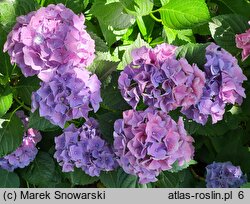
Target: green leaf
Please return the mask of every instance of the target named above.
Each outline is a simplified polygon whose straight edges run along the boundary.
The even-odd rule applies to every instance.
[[[48,120],[44,118],[39,116],[39,113],[37,109],[35,112],[30,114],[29,121],[29,128],[33,128],[41,131],[53,131],[58,129],[59,127],[52,124]]]
[[[55,174],[55,164],[53,159],[49,154],[45,152],[39,151],[34,161],[27,167],[23,169],[20,169],[20,173],[23,178],[24,179],[30,183],[34,185],[40,186],[44,187],[51,183],[56,182],[55,179],[56,179]]]
[[[238,1],[232,0],[217,0],[219,1],[215,3],[222,3],[218,5],[220,6],[220,11],[224,13],[233,13],[242,15],[250,19],[250,2],[246,0],[236,0]]]
[[[137,16],[136,21],[139,29],[143,36],[146,40],[150,40],[151,41],[150,37],[153,31],[154,25],[155,25],[155,21],[149,16]]]
[[[12,104],[13,100],[13,95],[11,91],[10,87],[6,87],[4,90],[4,88],[0,86],[0,117],[1,117],[6,114],[7,110],[8,111]]]
[[[235,39],[235,35],[241,33],[246,32],[244,31],[248,29],[248,19],[242,16],[235,14],[228,14],[224,15],[218,16],[212,18],[212,20],[209,24],[210,32],[216,43],[233,54],[237,54],[240,50],[236,47]]]
[[[250,182],[244,184],[240,187],[243,188],[250,188]]]
[[[140,34],[138,34],[138,36],[136,40],[135,39],[134,43],[126,47],[126,50],[122,58],[122,60],[119,64],[117,68],[119,70],[123,70],[126,66],[132,62],[132,60],[131,51],[135,49],[135,48],[139,48],[143,46],[150,47],[148,43],[147,43],[142,39],[141,38]]]
[[[17,94],[25,104],[30,105],[31,103],[31,98],[32,92],[36,91],[40,86],[39,85],[40,81],[37,77],[33,76],[34,77],[22,77],[19,82],[15,87],[17,92]]]
[[[160,12],[160,13],[162,21],[164,25],[170,28],[177,29],[186,29],[191,28],[200,24],[207,22],[210,18],[209,12],[206,4],[204,0],[169,0],[169,2],[164,4],[164,6],[157,10]]]
[[[111,144],[113,143],[113,137],[114,127],[114,123],[117,119],[121,118],[121,115],[118,113],[110,112],[109,112],[99,115],[98,114],[96,115],[100,126],[101,132],[103,136],[104,139]]]
[[[195,39],[192,30],[190,29],[177,30],[169,28],[165,26],[164,27],[164,28],[168,43],[171,44],[177,45],[182,44],[188,42],[195,42]]]
[[[0,188],[18,188],[20,186],[20,182],[19,178],[17,174],[13,172],[9,172],[0,168]]]
[[[22,141],[24,133],[24,127],[21,120],[14,114],[6,114],[4,118],[5,119],[7,120],[2,123],[2,127],[0,130],[0,158],[3,156],[8,154],[16,150],[20,145]]]
[[[180,58],[186,58],[190,64],[196,63],[199,67],[201,69],[202,69],[206,61],[205,56],[205,50],[209,43],[203,44],[194,44],[190,43],[179,47],[176,52],[177,57]]]
[[[163,172],[162,171],[158,177],[158,180],[156,184],[158,186],[161,188],[175,188],[179,187],[179,182],[180,182],[179,178],[179,174],[177,173],[173,173],[166,171]]]
[[[95,42],[95,50],[101,52],[108,52],[108,47],[104,41],[98,36],[94,33],[90,31],[88,31],[88,32],[91,37]]]
[[[104,87],[101,92],[103,101],[102,104],[103,105],[106,107],[107,107],[112,110],[126,110],[130,108],[130,106],[126,103],[121,94],[119,89],[118,88],[118,84],[119,72],[114,72],[112,75],[112,77],[111,82],[107,85],[109,86]]]
[[[118,169],[114,171],[108,172],[102,172],[100,176],[100,178],[101,182],[106,186],[104,187],[111,188],[135,188],[137,185],[137,180],[138,180],[136,176],[126,174],[121,168]]]
[[[135,20],[134,17],[123,12],[123,7],[121,3],[117,2],[112,3],[110,4],[106,4],[106,0],[97,0],[99,1],[95,1],[91,9],[91,13],[95,16],[97,17],[98,21],[108,26],[112,26],[114,29],[118,29],[121,30],[129,27],[133,24]]]
[[[152,11],[154,4],[152,1],[153,0],[134,0],[134,1],[120,0],[121,3],[125,8],[127,12],[128,13],[132,15],[139,16],[143,16],[147,15]]]
[[[106,0],[99,0],[95,1],[91,8],[90,12],[97,18],[104,37],[110,47],[116,40],[119,40],[122,36],[122,35],[126,33],[128,27],[129,28],[135,22],[135,18],[132,16],[128,14],[124,13],[124,10],[122,5],[120,2],[116,2],[108,4],[106,4]]]
[[[97,177],[92,177],[83,172],[84,171],[78,168],[75,168],[73,172],[65,173],[66,178],[68,178],[73,185],[81,185],[85,186],[86,185],[91,184],[99,180],[99,178]]]
[[[57,4],[61,3],[65,5],[65,6],[73,11],[78,14],[81,13],[83,13],[84,10],[87,6],[89,2],[89,0],[69,0],[71,1],[67,0],[47,0],[45,5],[42,6],[46,6],[50,4]]]
[[[0,36],[1,34],[0,43],[0,48],[1,52],[0,53],[0,68],[0,80],[1,84],[5,85],[6,84],[10,81],[10,77],[12,73],[13,67],[10,62],[10,58],[8,54],[2,52],[4,44],[7,38],[7,32],[3,30],[3,29],[0,24]]]
[[[176,172],[178,172],[184,169],[185,169],[191,165],[197,164],[198,163],[194,160],[190,160],[189,162],[183,162],[185,163],[181,166],[180,167],[177,160],[172,166],[172,169],[170,170],[169,171],[173,173]]]
[[[112,72],[116,70],[117,68],[118,63],[117,60],[120,60],[110,54],[109,52],[104,52],[106,53],[101,52],[97,52],[97,55],[95,59],[92,64],[88,67],[86,68],[89,70],[93,73],[95,73],[102,82],[106,80],[106,78],[112,74]]]
[[[9,31],[13,25],[16,21],[16,17],[18,16],[25,15],[31,11],[35,11],[38,6],[37,2],[32,0],[2,0],[0,3],[0,25],[2,25],[5,30]]]

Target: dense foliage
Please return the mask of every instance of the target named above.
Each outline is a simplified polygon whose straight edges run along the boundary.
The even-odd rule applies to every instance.
[[[0,5],[0,179],[0,187],[127,187],[140,188],[163,187],[249,187],[250,169],[250,84],[248,80],[250,76],[250,4],[249,0],[97,0],[1,0]]]

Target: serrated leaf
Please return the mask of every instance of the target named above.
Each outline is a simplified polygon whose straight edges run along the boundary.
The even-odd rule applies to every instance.
[[[126,66],[132,62],[132,58],[131,53],[133,49],[142,47],[143,46],[150,47],[148,43],[147,43],[141,38],[140,33],[137,38],[134,42],[134,43],[128,46],[127,47],[125,53],[123,55],[122,60],[119,64],[117,68],[119,70],[123,70]]]
[[[34,1],[28,0],[30,1],[24,0],[2,0],[0,3],[0,25],[2,25],[5,30],[9,31],[15,22],[17,16],[25,15],[30,12],[36,10],[37,7],[38,9],[38,5],[36,1]]]
[[[181,46],[177,49],[176,54],[178,58],[186,58],[190,64],[196,63],[194,64],[196,64],[202,69],[206,61],[205,56],[205,50],[209,43],[203,44],[196,44],[188,43],[188,44]]]
[[[99,180],[99,178],[97,177],[92,177],[83,172],[84,171],[78,168],[75,168],[73,172],[65,173],[65,175],[70,181],[73,185],[80,185],[84,186],[90,184],[91,184]]]
[[[43,6],[46,6],[50,4],[57,4],[61,3],[65,5],[65,6],[73,11],[78,14],[81,13],[83,13],[84,10],[87,6],[89,2],[89,0],[69,0],[71,1],[67,0],[47,0],[45,5]]]
[[[121,168],[118,169],[114,171],[108,172],[102,172],[100,176],[100,178],[101,182],[106,186],[104,187],[111,188],[134,188],[137,186],[137,182],[138,178],[135,176],[126,174]]]
[[[41,131],[53,131],[58,129],[59,127],[52,124],[46,119],[42,117],[40,117],[39,112],[37,109],[35,112],[30,114],[29,121],[29,128],[33,128]]]
[[[232,0],[217,0],[219,1],[215,3],[221,3],[220,8],[220,12],[227,13],[233,13],[240,14],[246,16],[249,20],[250,18],[250,2],[246,0],[236,0],[238,1]]]
[[[101,82],[104,82],[108,76],[110,76],[114,70],[115,71],[117,68],[118,62],[112,61],[115,60],[116,60],[116,58],[111,56],[110,53],[106,52],[108,53],[99,53],[94,61],[87,69],[93,73],[94,73],[97,75]]]
[[[35,159],[29,166],[25,168],[20,170],[20,173],[23,178],[31,184],[44,187],[51,183],[55,182],[56,177],[54,176],[55,174],[55,164],[53,159],[48,153],[40,151],[37,155]]]
[[[32,92],[36,91],[40,86],[39,85],[40,81],[37,77],[33,76],[34,77],[22,77],[19,82],[15,87],[17,92],[17,94],[20,98],[25,104],[30,105],[31,103],[31,98]]]
[[[0,188],[18,188],[20,186],[20,182],[19,178],[17,174],[13,172],[9,172],[0,168]]]
[[[108,52],[108,47],[104,41],[98,36],[94,33],[90,31],[88,32],[91,37],[95,42],[95,50],[97,51],[104,52]]]
[[[120,0],[121,3],[125,8],[127,12],[128,13],[132,15],[139,16],[143,16],[147,15],[152,11],[154,4],[152,1],[153,0],[134,0],[134,1]]]
[[[186,42],[195,42],[195,39],[192,30],[190,29],[177,30],[169,28],[165,26],[164,25],[165,35],[166,33],[168,43],[171,44],[177,45],[182,44]]]
[[[239,188],[250,188],[250,182],[244,184]]]
[[[200,24],[207,22],[210,18],[209,12],[206,4],[204,0],[169,0],[169,2],[163,4],[165,5],[159,9],[158,10],[160,13],[162,21],[164,25],[170,28],[177,29],[186,29],[191,28]]]
[[[158,180],[156,184],[158,187],[163,188],[175,188],[179,187],[179,182],[180,182],[178,173],[173,173],[166,171],[163,172],[162,171],[158,177]]]
[[[3,119],[7,119],[2,123],[2,128],[0,128],[0,158],[3,156],[8,154],[16,150],[20,145],[22,141],[24,133],[24,127],[21,120],[14,114],[6,114]]]
[[[112,75],[112,77],[111,82],[107,85],[109,86],[104,87],[101,92],[103,101],[102,104],[112,110],[126,110],[130,108],[130,106],[126,103],[121,94],[119,89],[118,88],[118,80],[119,74],[118,72],[114,72]]]
[[[178,172],[184,169],[185,169],[191,165],[197,164],[198,163],[194,160],[190,160],[189,162],[183,162],[185,163],[181,166],[180,167],[177,160],[172,166],[171,170],[168,170],[173,173],[175,172]]]
[[[96,16],[99,22],[108,26],[112,26],[114,30],[115,29],[121,30],[130,27],[135,21],[134,17],[125,13],[124,13],[122,4],[120,2],[116,2],[108,4],[106,4],[106,0],[97,0],[99,1],[95,1],[94,4],[93,4],[90,12],[95,16]]]
[[[3,88],[3,87],[0,86],[0,117],[1,117],[6,114],[7,110],[8,111],[12,104],[13,100],[13,95],[10,88],[8,87]]]
[[[97,0],[99,1],[95,1],[90,11],[95,17],[97,17],[103,35],[109,46],[111,46],[113,43],[122,38],[122,35],[124,35],[129,27],[135,22],[135,18],[132,16],[128,14],[124,13],[122,4],[120,2],[116,2],[108,4],[107,5],[105,0]]]
[[[240,15],[236,14],[225,14],[227,15],[223,15],[217,16],[212,18],[210,23],[209,24],[210,32],[216,43],[233,54],[237,54],[240,50],[236,47],[235,39],[235,35],[241,33],[246,32],[244,31],[248,29],[248,19]]]
[[[0,41],[0,51],[1,49],[0,56],[0,74],[1,80],[0,78],[1,84],[5,85],[6,84],[10,81],[10,77],[12,73],[13,67],[10,62],[10,58],[8,54],[2,52],[4,44],[7,38],[7,32],[3,30],[3,29],[0,24],[0,36],[1,34]]]
[[[118,113],[110,112],[102,114],[98,115],[97,114],[97,118],[100,126],[101,132],[103,136],[104,139],[111,144],[113,143],[113,139],[114,123],[117,119],[121,118],[121,115]]]

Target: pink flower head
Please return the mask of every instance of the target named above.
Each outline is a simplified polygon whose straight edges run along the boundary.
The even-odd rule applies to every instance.
[[[194,153],[194,149],[192,142],[194,141],[192,137],[187,135],[184,126],[182,118],[180,118],[177,124],[173,119],[165,113],[151,108],[146,109],[148,110],[142,111],[128,110],[123,113],[123,119],[118,119],[114,125],[114,151],[118,158],[118,162],[124,170],[125,172],[139,177],[139,182],[142,183],[154,182],[161,171],[170,170],[172,169],[174,163],[181,167],[185,162],[189,162],[192,158]]]
[[[32,12],[24,16],[17,17],[17,22],[8,36],[7,41],[4,46],[4,52],[8,51],[12,63],[16,63],[21,68],[22,72],[26,77],[38,74],[39,78],[46,82],[50,80],[59,66],[63,64],[71,64],[74,66],[85,67],[92,63],[94,58],[95,46],[93,39],[91,39],[90,35],[86,32],[84,23],[85,19],[82,14],[79,16],[75,14],[69,9],[62,4],[55,5],[51,4],[45,8],[41,8],[35,12]]]
[[[149,106],[153,106],[167,112],[182,106],[183,110],[184,110],[197,103],[200,99],[205,82],[205,77],[203,72],[195,65],[191,65],[184,59],[176,60],[174,52],[176,47],[166,44],[162,44],[153,49],[151,49],[144,47],[132,51],[133,61],[130,65],[126,66],[124,70],[121,74],[118,81],[122,96],[134,109],[142,97],[144,103]]]

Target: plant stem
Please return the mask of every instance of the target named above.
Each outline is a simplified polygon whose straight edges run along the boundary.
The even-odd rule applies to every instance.
[[[25,110],[30,111],[31,111],[31,108],[25,105],[24,102],[21,101],[16,97],[13,99],[25,109]]]
[[[193,169],[194,168],[190,168],[191,173],[192,173],[195,178],[201,181],[205,181],[205,178],[198,175]]]
[[[154,20],[161,23],[162,21],[162,20],[155,17],[151,11],[150,15]]]

